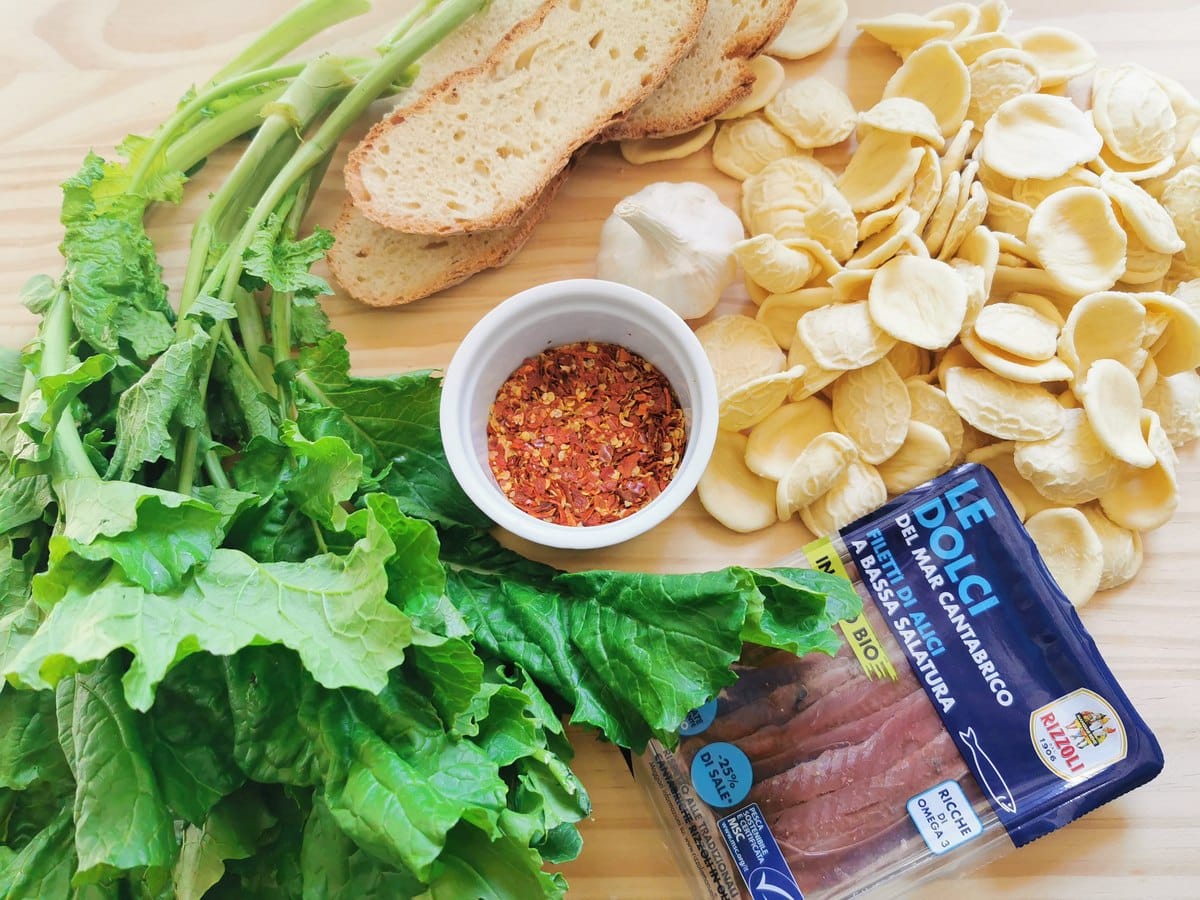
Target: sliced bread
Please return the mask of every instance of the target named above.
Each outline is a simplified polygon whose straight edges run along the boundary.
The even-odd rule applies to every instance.
[[[504,228],[441,236],[403,233],[375,223],[364,216],[348,197],[334,228],[336,241],[327,258],[331,272],[339,284],[356,300],[377,307],[407,304],[452,286],[485,269],[503,265],[520,250],[550,207],[553,198],[569,173],[570,165],[555,177],[515,223]]]
[[[754,81],[748,62],[770,43],[787,22],[796,0],[710,0],[699,36],[689,52],[672,71],[664,83],[626,117],[610,126],[603,135],[605,140],[623,140],[670,136],[691,130],[712,119],[748,94]]]
[[[497,0],[471,17],[421,58],[413,82],[398,98],[400,105],[407,106],[451,75],[483,63],[495,50],[501,40],[518,24],[537,13],[546,4],[546,0]]]
[[[452,76],[411,105],[397,110],[375,126],[351,154],[345,170],[346,184],[359,210],[370,220],[407,233],[450,234],[512,226],[566,164],[572,153],[656,89],[696,39],[707,0],[549,0],[540,14],[525,20],[506,36],[486,63]]]

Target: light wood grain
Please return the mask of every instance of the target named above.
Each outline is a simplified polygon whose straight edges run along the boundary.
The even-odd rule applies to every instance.
[[[34,335],[35,319],[15,302],[19,286],[32,274],[59,272],[58,183],[71,174],[89,147],[105,153],[128,132],[144,132],[167,115],[186,86],[204,79],[289,4],[284,0],[163,3],[152,0],[36,0],[4,4],[0,54],[0,342],[16,348]],[[1200,595],[1194,573],[1200,512],[1200,455],[1189,447],[1179,460],[1184,500],[1171,524],[1146,537],[1146,565],[1133,584],[1095,599],[1083,615],[1106,658],[1164,745],[1168,765],[1157,781],[954,885],[936,884],[917,896],[946,897],[952,890],[974,898],[1191,898],[1200,896],[1200,667]],[[335,325],[347,334],[355,368],[364,375],[445,364],[466,331],[486,310],[517,290],[552,279],[591,275],[600,223],[618,199],[652,181],[693,179],[709,183],[730,203],[737,199],[737,184],[717,173],[703,156],[639,168],[626,165],[611,147],[589,153],[524,251],[507,269],[482,275],[435,298],[398,310],[369,310],[340,295],[326,303]],[[670,898],[686,896],[683,884],[648,808],[615,749],[575,730],[578,770],[593,796],[596,814],[584,825],[585,849],[579,860],[565,867],[573,898]],[[1010,0],[1015,12],[1010,31],[1042,24],[1068,26],[1094,43],[1104,63],[1139,62],[1177,79],[1200,94],[1200,5],[1182,0],[1067,0],[1055,4]],[[808,536],[799,524],[785,524],[751,536],[731,535],[707,518],[693,499],[663,527],[618,549],[587,555],[520,549],[570,569],[596,565],[676,572],[727,563],[767,564],[802,545]],[[792,77],[818,72],[847,88],[858,107],[872,104],[897,60],[877,43],[856,37],[848,25],[837,47],[789,68]],[[178,285],[194,201],[177,210],[155,210],[151,223],[169,284]],[[336,30],[338,50],[363,50],[410,2],[395,0]],[[344,192],[335,166],[316,203],[313,220],[331,224]],[[851,20],[920,7],[873,0],[851,3]],[[215,158],[199,177],[191,196],[202,197],[220,178],[229,161]],[[735,288],[723,300],[718,312],[744,311],[745,295]]]

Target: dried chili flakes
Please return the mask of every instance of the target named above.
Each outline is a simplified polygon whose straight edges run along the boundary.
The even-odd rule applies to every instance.
[[[544,521],[571,526],[599,525],[625,518],[658,496],[676,472],[686,444],[685,416],[668,381],[654,365],[623,347],[607,343],[581,342],[555,347],[524,361],[502,385],[490,410],[488,426],[489,463],[499,486],[514,506]]]

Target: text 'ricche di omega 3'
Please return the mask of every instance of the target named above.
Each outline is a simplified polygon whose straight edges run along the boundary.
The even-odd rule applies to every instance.
[[[624,348],[611,343],[579,342],[554,347],[524,361],[502,385],[490,410],[488,426],[489,465],[502,491],[517,508],[547,522],[571,526],[591,526],[616,521],[636,512],[660,494],[677,471],[686,445],[685,415],[667,379],[653,364]]]

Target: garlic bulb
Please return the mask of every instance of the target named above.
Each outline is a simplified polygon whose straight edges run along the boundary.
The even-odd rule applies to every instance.
[[[684,319],[698,318],[710,312],[736,276],[737,264],[731,247],[743,238],[743,226],[737,214],[724,205],[714,190],[695,182],[674,183],[658,181],[620,201],[602,227],[597,264],[597,277],[636,287],[665,303]]]

